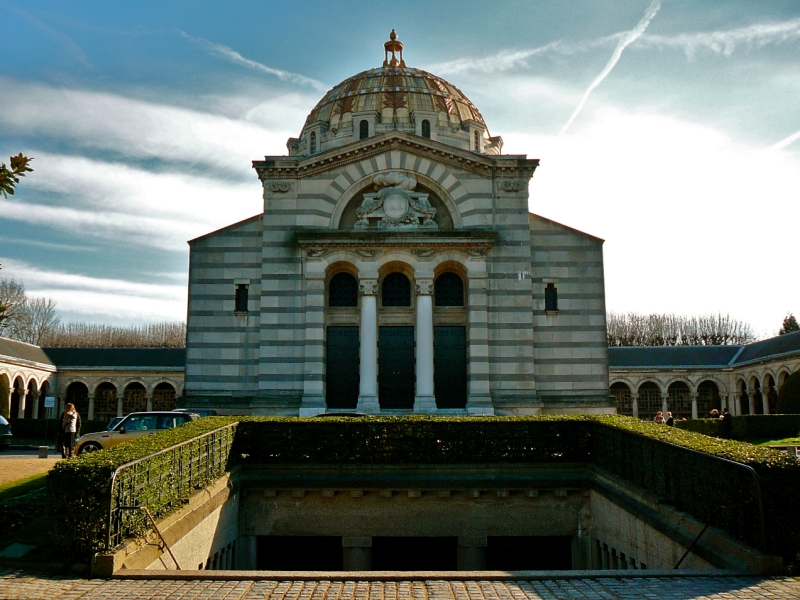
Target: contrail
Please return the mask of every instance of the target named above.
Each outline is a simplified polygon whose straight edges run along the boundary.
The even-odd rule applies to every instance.
[[[800,139],[800,131],[797,132],[770,146],[767,150],[774,151],[778,151],[782,150]]]
[[[326,91],[329,87],[323,83],[314,79],[298,74],[277,69],[270,67],[244,57],[239,53],[225,45],[212,42],[206,39],[192,36],[183,31],[177,30],[177,33],[186,39],[191,41],[199,45],[211,53],[221,57],[233,63],[239,64],[258,71],[275,76],[282,80],[305,85],[309,85],[321,91]]]
[[[647,9],[644,15],[637,25],[620,40],[607,64],[601,72],[590,85],[583,95],[578,105],[567,122],[559,133],[559,137],[564,135],[583,108],[592,92],[607,76],[618,62],[624,49],[642,35],[659,10],[661,6],[660,0],[653,0]]]

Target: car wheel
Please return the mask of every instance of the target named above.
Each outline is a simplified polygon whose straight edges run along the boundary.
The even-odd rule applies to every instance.
[[[99,444],[92,442],[88,442],[83,444],[79,450],[77,454],[84,454],[98,451],[103,449]]]

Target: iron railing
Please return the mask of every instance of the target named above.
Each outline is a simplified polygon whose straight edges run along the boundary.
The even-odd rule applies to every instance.
[[[148,523],[144,510],[130,510],[131,506],[146,508],[157,519],[163,517],[176,509],[195,491],[204,487],[224,474],[228,465],[230,452],[238,422],[216,429],[192,439],[122,465],[113,472],[110,481],[110,494],[107,523],[106,550],[111,551],[128,538],[140,535],[147,531]]]

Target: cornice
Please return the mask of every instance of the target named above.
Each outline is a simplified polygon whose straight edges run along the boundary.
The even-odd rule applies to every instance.
[[[302,230],[295,233],[298,246],[308,251],[320,251],[343,248],[390,248],[394,247],[411,248],[435,248],[439,247],[458,248],[483,254],[495,244],[498,236],[497,231],[485,230],[465,230],[429,233],[425,232],[395,231],[382,230],[371,232],[312,230]]]
[[[450,167],[463,170],[489,178],[500,178],[522,177],[531,178],[539,163],[539,159],[528,159],[523,155],[502,155],[498,156],[481,154],[449,146],[442,143],[397,131],[392,131],[308,157],[273,156],[267,157],[262,161],[253,161],[253,166],[261,180],[292,179],[304,179],[373,157],[391,151],[404,151]]]

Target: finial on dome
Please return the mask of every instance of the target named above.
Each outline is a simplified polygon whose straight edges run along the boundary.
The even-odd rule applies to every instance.
[[[397,35],[395,29],[392,30],[389,36],[391,39],[384,44],[385,52],[385,59],[383,65],[385,67],[406,67],[405,63],[403,59],[403,43],[397,39]],[[389,58],[390,51],[392,55],[391,60]]]

